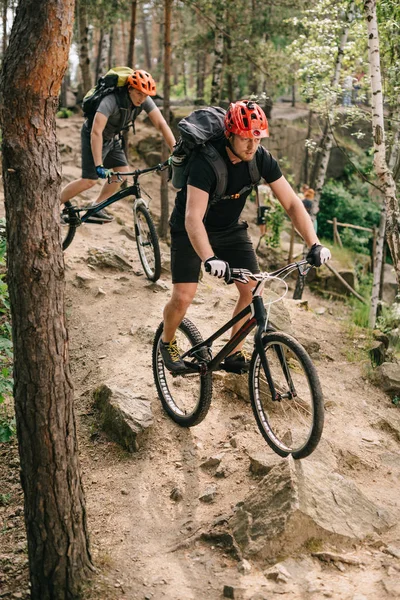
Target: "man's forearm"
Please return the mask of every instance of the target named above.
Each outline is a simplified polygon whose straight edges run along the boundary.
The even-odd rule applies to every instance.
[[[190,219],[186,219],[185,224],[186,230],[192,245],[196,252],[203,262],[214,255],[214,253],[209,241],[207,233],[205,228],[203,222],[193,221]]]
[[[310,217],[302,205],[301,209],[294,207],[288,210],[287,212],[295,228],[299,233],[309,248],[315,243],[320,243],[314,229],[314,227]]]
[[[98,133],[92,131],[91,136],[91,146],[92,154],[95,166],[101,165],[102,163],[102,134],[99,135]]]

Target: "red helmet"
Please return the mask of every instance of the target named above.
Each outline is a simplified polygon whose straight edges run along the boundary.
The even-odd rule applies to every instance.
[[[135,70],[132,74],[128,76],[127,81],[127,85],[136,89],[150,96],[156,96],[156,86],[154,81],[151,75],[147,72],[143,70]]]
[[[231,103],[226,113],[224,121],[225,125],[225,133],[226,137],[233,133],[245,138],[252,138],[257,139],[265,137],[269,137],[268,124],[267,118],[259,105],[252,101],[245,100]]]

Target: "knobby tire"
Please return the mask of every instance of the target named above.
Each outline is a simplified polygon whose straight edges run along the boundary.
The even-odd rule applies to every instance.
[[[265,335],[263,339],[264,350],[267,354],[271,350],[275,370],[272,374],[273,380],[277,374],[275,385],[279,379],[286,387],[287,376],[282,375],[287,367],[294,382],[302,382],[295,386],[300,395],[296,398],[279,401],[272,401],[271,391],[265,375],[257,349],[254,350],[249,369],[249,389],[252,408],[260,432],[271,448],[280,456],[285,457],[290,454],[296,459],[304,458],[312,453],[317,446],[322,434],[324,419],[324,405],[322,391],[317,372],[309,356],[303,347],[292,337],[282,332],[273,332]],[[290,417],[297,414],[298,431],[309,429],[308,433],[304,434],[304,441],[295,447],[291,440]],[[276,348],[283,348],[282,353],[290,358],[280,359]],[[290,441],[285,441],[285,436],[279,437],[285,428]],[[303,401],[302,397],[307,398],[307,403]],[[305,423],[308,418],[311,425]],[[276,423],[280,423],[276,429]]]
[[[154,223],[148,210],[144,204],[138,204],[136,208],[136,215],[134,215],[136,242],[140,260],[146,276],[149,280],[154,282],[158,280],[161,274],[161,257],[158,237]],[[144,238],[140,229],[141,215],[142,215],[148,227],[148,231]],[[141,244],[140,239],[142,239],[142,243],[147,244],[147,248],[152,250],[147,250],[147,254],[150,254],[153,262],[153,264],[149,263],[145,248]]]
[[[212,397],[212,377],[211,373],[204,375],[197,374],[183,375],[177,375],[174,377],[169,373],[164,365],[160,350],[160,343],[163,330],[163,323],[161,323],[156,332],[153,347],[153,370],[154,378],[159,398],[165,411],[170,417],[174,421],[179,425],[185,427],[191,427],[200,423],[207,415],[210,405]],[[185,336],[191,347],[203,341],[202,337],[194,324],[189,320],[185,318],[178,328],[177,335],[178,343],[181,336]],[[191,389],[187,391],[186,385],[190,385],[193,380],[198,388],[196,395],[197,397],[191,410],[186,413],[180,407],[175,394],[190,394]],[[201,357],[205,357],[207,352],[205,349]]]

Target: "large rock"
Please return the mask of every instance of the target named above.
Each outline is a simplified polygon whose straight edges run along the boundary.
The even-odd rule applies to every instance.
[[[116,251],[110,248],[105,248],[101,249],[97,248],[90,248],[88,251],[87,263],[93,266],[101,268],[109,268],[121,271],[128,271],[132,270],[132,265],[128,256],[121,250]]]
[[[311,539],[326,541],[340,545],[359,540],[376,531],[383,531],[395,523],[394,518],[385,510],[380,508],[364,496],[354,483],[319,463],[307,461],[295,461],[290,457],[274,467],[242,504],[230,520],[233,535],[245,556],[257,555],[258,558],[272,558],[282,554],[287,555],[298,549]]]
[[[130,452],[137,451],[141,444],[146,432],[153,422],[153,418],[149,400],[142,396],[133,394],[130,390],[120,389],[115,387],[111,388],[106,385],[102,385],[94,391],[94,398],[96,407],[100,410],[103,429],[107,432],[110,437]]]
[[[396,362],[392,363],[385,362],[375,370],[378,376],[378,379],[383,390],[389,393],[400,393],[400,364]]]

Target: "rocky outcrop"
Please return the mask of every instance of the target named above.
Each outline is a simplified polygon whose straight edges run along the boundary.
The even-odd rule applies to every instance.
[[[233,535],[244,555],[260,558],[273,558],[283,553],[287,555],[298,549],[311,540],[327,541],[340,545],[359,540],[376,531],[383,531],[394,524],[394,518],[385,510],[380,508],[363,495],[354,483],[319,463],[307,461],[295,461],[291,458],[283,460],[264,477],[258,486],[238,508],[230,521]]]
[[[385,392],[392,394],[400,394],[400,364],[396,362],[390,363],[385,361],[376,371],[378,378],[379,384]]]
[[[121,389],[114,387],[112,388],[106,385],[102,385],[95,390],[93,395],[96,407],[100,410],[102,427],[112,439],[131,452],[138,451],[146,432],[153,422],[153,417],[150,405],[150,401],[142,396],[133,394],[130,390]]]

